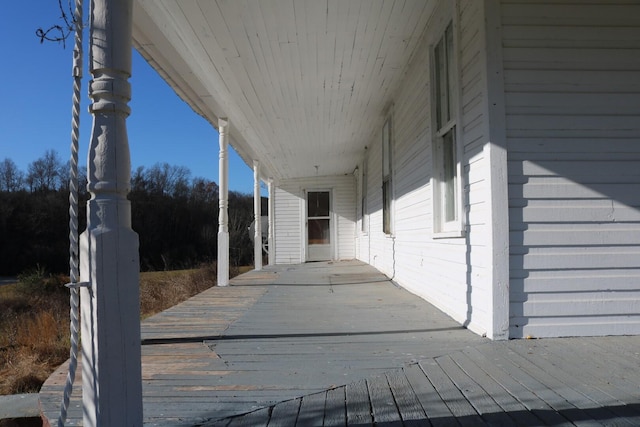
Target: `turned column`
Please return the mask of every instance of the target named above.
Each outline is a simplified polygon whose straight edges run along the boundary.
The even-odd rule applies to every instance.
[[[130,161],[126,122],[129,113],[131,61],[132,0],[94,0],[90,22],[91,59],[90,70],[93,79],[90,84],[91,112],[94,118],[88,155],[88,190],[92,196],[87,205],[87,228],[81,238],[81,281],[89,285],[81,290],[83,416],[83,426],[141,426],[143,421],[142,403],[138,235],[131,229],[131,208],[126,196],[130,190]]]
[[[219,218],[218,239],[217,286],[227,286],[229,282],[229,243],[228,220],[228,128],[229,122],[225,117],[218,119],[219,145]]]
[[[258,160],[253,160],[254,180],[254,266],[255,270],[262,270],[262,237],[261,214],[260,176],[260,165]]]
[[[275,212],[274,197],[274,184],[273,179],[269,179],[268,184],[268,251],[268,265],[275,265],[275,254],[274,231],[274,216]]]

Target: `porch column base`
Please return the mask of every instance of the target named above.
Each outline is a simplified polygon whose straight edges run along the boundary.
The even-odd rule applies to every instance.
[[[218,232],[218,248],[217,271],[217,286],[228,286],[229,282],[229,236],[228,232]]]
[[[141,426],[143,418],[142,398],[139,294],[138,288],[139,278],[138,235],[129,228],[123,227],[105,231],[95,228],[82,234],[80,243],[81,253],[82,279],[91,283],[91,288],[81,288],[81,332],[83,399],[83,425],[88,426],[112,425]],[[119,201],[120,207],[99,208],[101,202],[89,202],[89,212],[110,210],[129,211],[129,201]]]

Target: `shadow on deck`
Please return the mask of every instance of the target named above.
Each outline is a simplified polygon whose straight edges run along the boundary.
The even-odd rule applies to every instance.
[[[421,425],[503,425],[526,426],[549,425],[640,425],[640,337],[620,337],[524,340],[494,343],[471,333],[426,302],[397,287],[375,269],[359,262],[340,262],[271,267],[236,277],[228,288],[213,288],[142,323],[143,382],[145,425],[212,426]],[[41,393],[42,411],[54,421],[59,406],[66,366],[62,366],[46,383]],[[80,387],[76,385],[68,425],[81,425]]]

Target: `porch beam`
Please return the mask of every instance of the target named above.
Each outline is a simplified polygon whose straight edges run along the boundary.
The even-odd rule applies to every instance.
[[[262,270],[262,238],[261,215],[261,205],[260,182],[260,164],[258,160],[253,160],[254,182],[254,266],[255,270]]]
[[[93,78],[90,84],[91,112],[94,118],[87,162],[88,168],[88,190],[92,196],[87,204],[87,227],[81,238],[80,249],[81,280],[89,285],[81,289],[83,426],[143,426],[142,398],[139,295],[139,268],[138,235],[131,229],[131,206],[127,198],[130,188],[130,158],[126,122],[129,112],[132,40],[132,0],[94,0],[90,22],[91,73]]]
[[[228,130],[229,122],[227,118],[218,118],[219,145],[219,219],[217,257],[217,286],[228,286],[229,280],[229,243],[228,220]]]
[[[274,231],[275,212],[274,195],[275,195],[274,188],[274,182],[271,177],[268,182],[268,263],[270,266],[275,265],[275,254]]]

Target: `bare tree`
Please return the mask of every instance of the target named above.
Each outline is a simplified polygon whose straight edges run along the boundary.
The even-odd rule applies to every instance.
[[[184,196],[188,195],[190,179],[190,170],[183,166],[173,166],[166,163],[157,163],[146,171],[145,176],[146,183],[150,192],[157,195],[165,195],[175,197]]]
[[[211,203],[217,203],[219,193],[219,189],[218,184],[214,182],[202,177],[197,177],[192,180],[191,195],[191,199],[196,202]]]
[[[228,226],[230,246],[231,251],[230,255],[233,261],[237,265],[248,265],[252,263],[253,247],[249,232],[249,228],[254,218],[253,213],[253,196],[234,191],[229,191],[228,198],[229,202],[228,211]]]
[[[14,161],[6,157],[0,164],[0,191],[13,192],[17,191],[23,188],[24,182],[24,174],[17,167]]]
[[[60,159],[57,152],[53,150],[47,150],[42,157],[29,164],[26,182],[31,192],[40,191],[51,191],[60,189],[67,185],[67,183],[62,183],[64,165]]]
[[[145,175],[145,171],[144,166],[139,166],[136,170],[132,171],[131,178],[131,191],[135,193],[136,192],[141,193],[147,191],[147,183]]]

